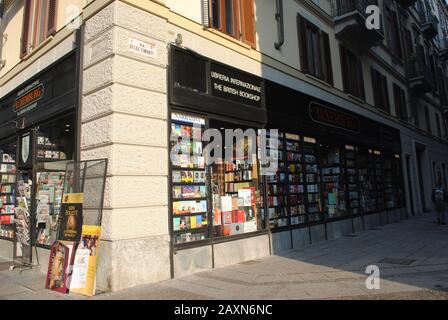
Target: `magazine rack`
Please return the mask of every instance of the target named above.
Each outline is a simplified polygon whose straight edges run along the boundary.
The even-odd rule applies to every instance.
[[[32,199],[32,194],[31,189],[34,187],[27,182],[32,178],[30,177],[31,171],[25,170],[17,170],[17,177],[18,179],[15,186],[17,198],[23,200],[17,200],[18,204],[16,208],[21,207],[19,212],[15,212],[13,251],[13,265],[9,268],[12,270],[18,267],[20,271],[37,267],[39,263],[36,246],[34,246],[37,259],[37,264],[33,264],[32,259],[33,236],[32,231],[32,220],[31,213],[33,210],[34,205]]]

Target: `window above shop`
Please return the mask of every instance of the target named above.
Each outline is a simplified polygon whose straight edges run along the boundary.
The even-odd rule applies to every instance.
[[[56,32],[56,24],[57,0],[24,0],[24,13],[22,33],[21,44],[21,57],[25,56],[37,47]]]
[[[345,92],[364,100],[365,98],[365,93],[363,75],[361,59],[351,51],[342,45],[340,46],[341,64],[344,90]]]
[[[228,35],[249,45],[253,48],[256,48],[255,24],[254,5],[254,0],[209,0],[210,16],[210,26]]]
[[[384,111],[390,114],[390,108],[388,90],[387,78],[382,74],[376,70],[372,66],[371,70],[372,86],[373,87],[374,103],[375,107]]]
[[[310,74],[330,84],[333,84],[333,78],[330,47],[329,38],[328,34],[320,29],[299,14],[297,16],[298,32],[299,40],[300,62],[302,71]]]

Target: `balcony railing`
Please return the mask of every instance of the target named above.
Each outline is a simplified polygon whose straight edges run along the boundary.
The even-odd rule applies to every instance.
[[[435,82],[434,74],[429,66],[427,66],[422,56],[418,56],[417,60],[408,62],[407,69],[409,84],[414,93],[419,94],[423,94],[427,92],[432,90]]]
[[[438,31],[438,27],[439,21],[437,17],[431,12],[433,11],[425,10],[421,10],[419,14],[420,18],[421,25],[422,31],[424,35],[427,39],[431,39],[435,37],[437,35]]]
[[[403,9],[405,9],[415,4],[416,0],[396,0],[400,5]]]
[[[332,0],[332,13],[335,23],[335,27],[336,37],[343,41],[358,45],[360,49],[365,49],[380,44],[384,39],[383,23],[380,14],[379,21],[379,28],[371,28],[367,26],[367,19],[371,13],[366,11],[367,7],[373,5],[377,5],[377,0]]]
[[[377,5],[377,1],[375,0],[333,0],[333,17],[337,17],[354,11],[358,11],[364,18],[367,18],[366,8],[371,5]]]

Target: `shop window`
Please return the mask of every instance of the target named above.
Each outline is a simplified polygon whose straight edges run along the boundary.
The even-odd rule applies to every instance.
[[[361,60],[351,51],[344,47],[345,46],[340,45],[341,65],[344,90],[347,93],[357,97],[361,99],[365,99],[365,93]]]
[[[21,46],[21,56],[23,57],[56,32],[56,28],[57,0],[24,0],[24,13]]]
[[[16,193],[15,191],[16,173],[16,137],[0,141],[0,237],[9,238],[13,238],[14,234],[14,213]]]
[[[283,227],[289,225],[289,216],[290,216],[288,208],[287,198],[290,194],[287,189],[288,185],[287,177],[285,172],[287,160],[284,155],[285,151],[285,134],[280,132],[277,137],[269,136],[267,140],[267,156],[272,157],[278,160],[278,170],[273,174],[265,176],[267,185],[266,192],[268,216],[270,227],[273,228]],[[277,139],[277,149],[273,148],[275,139]],[[292,155],[289,155],[290,160],[287,162],[292,161]],[[286,151],[287,155],[288,155],[288,151]]]
[[[193,55],[184,52],[179,50],[174,49],[172,64],[174,86],[177,87],[205,93],[207,91],[206,76],[206,61],[203,59]]]
[[[393,85],[394,99],[396,114],[396,116],[400,119],[404,121],[408,121],[408,114],[407,110],[406,101],[405,91],[399,87],[399,86],[394,83]]]
[[[68,160],[73,160],[74,156],[75,135],[74,134],[75,127],[74,114],[42,124],[36,127],[36,142],[35,169],[36,175],[35,208],[35,225],[37,229],[34,234],[36,243],[43,245],[51,245],[56,238],[57,233],[58,219],[60,213],[62,196],[66,162]]]
[[[388,87],[387,78],[379,72],[372,67],[371,70],[372,88],[373,86],[374,103],[375,107],[384,111],[390,113],[389,97],[388,92]]]
[[[173,219],[172,223],[174,242],[177,244],[205,240],[209,238],[208,227],[209,220],[208,209],[208,202],[207,173],[204,160],[203,153],[202,137],[205,124],[205,120],[202,118],[191,117],[178,114],[173,114],[173,118],[171,126],[171,148],[177,148],[171,158],[172,164],[172,205]]]
[[[369,149],[367,150],[362,150],[358,153],[359,177],[361,193],[361,207],[364,212],[371,212],[380,211],[384,206],[384,197],[382,189],[382,167],[381,152],[377,150]]]
[[[172,113],[171,134],[172,188],[172,224],[173,240],[176,245],[209,240],[211,237],[218,238],[253,232],[264,228],[264,220],[263,201],[257,150],[256,131],[254,130],[254,140],[247,137],[238,140],[233,137],[233,141],[226,141],[225,129],[233,128],[232,124],[214,121],[210,121],[210,126],[219,131],[223,140],[209,152],[202,140],[206,123],[204,118],[178,113]],[[207,164],[206,160],[208,156],[217,158],[211,163]],[[242,153],[235,152],[237,146],[241,147]],[[234,152],[230,155],[230,150],[225,149],[232,147]],[[223,157],[219,157],[214,152],[220,152]]]
[[[256,138],[256,131],[253,131],[254,136],[248,135],[241,139],[232,138],[232,141],[228,141],[224,131],[226,129],[235,128],[233,124],[211,121],[210,126],[219,130],[223,138],[221,149],[222,155],[227,155],[220,161],[215,161],[210,167],[212,197],[213,219],[213,237],[219,237],[230,236],[257,231],[263,229],[263,200],[261,192],[261,185],[259,164],[257,154]],[[227,148],[234,146],[232,155]],[[237,148],[245,151],[238,153]]]
[[[307,205],[308,221],[312,222],[322,220],[323,218],[322,212],[322,208],[320,196],[320,175],[318,165],[318,147],[316,139],[311,137],[304,137],[304,161],[305,171],[304,169],[305,177],[305,193],[307,197]]]
[[[359,151],[358,147],[350,145],[345,145],[345,155],[344,159],[345,163],[344,174],[344,181],[346,186],[347,194],[347,208],[351,214],[357,214],[361,213],[360,206],[360,192],[359,179],[356,160],[356,155]]]
[[[255,24],[254,5],[254,0],[210,0],[210,18],[212,27],[237,39],[249,45],[253,48],[256,48]]]
[[[302,71],[310,74],[331,84],[333,84],[333,78],[329,37],[327,33],[321,30],[309,21],[298,14],[297,16],[298,32],[299,40],[300,62]]]
[[[340,146],[322,143],[320,146],[320,165],[322,172],[322,193],[323,197],[322,202],[323,206],[323,210],[329,218],[341,216],[345,215],[347,213],[345,192],[345,188],[343,180],[343,172]]]
[[[305,183],[306,165],[304,165],[304,150],[302,146],[301,136],[295,134],[287,133],[285,135],[285,150],[286,156],[284,164],[286,169],[288,186],[286,190],[288,194],[288,202],[290,217],[290,225],[298,225],[306,222],[306,198]]]

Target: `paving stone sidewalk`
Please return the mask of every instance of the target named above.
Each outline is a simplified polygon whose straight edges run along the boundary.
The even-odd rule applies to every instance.
[[[281,255],[277,255],[179,278],[112,293],[99,292],[93,299],[167,299],[184,300],[207,299],[236,299],[240,300],[279,299],[442,299],[448,300],[448,226],[440,226],[435,223],[435,214],[427,214],[423,217],[415,218],[335,240],[323,242]],[[75,294],[64,295],[44,290],[45,275],[35,270],[28,270],[21,272],[8,270],[9,262],[0,259],[0,299],[87,299]],[[368,265],[377,265],[380,269],[380,290],[370,290],[366,288],[366,280],[368,276],[365,272]]]

